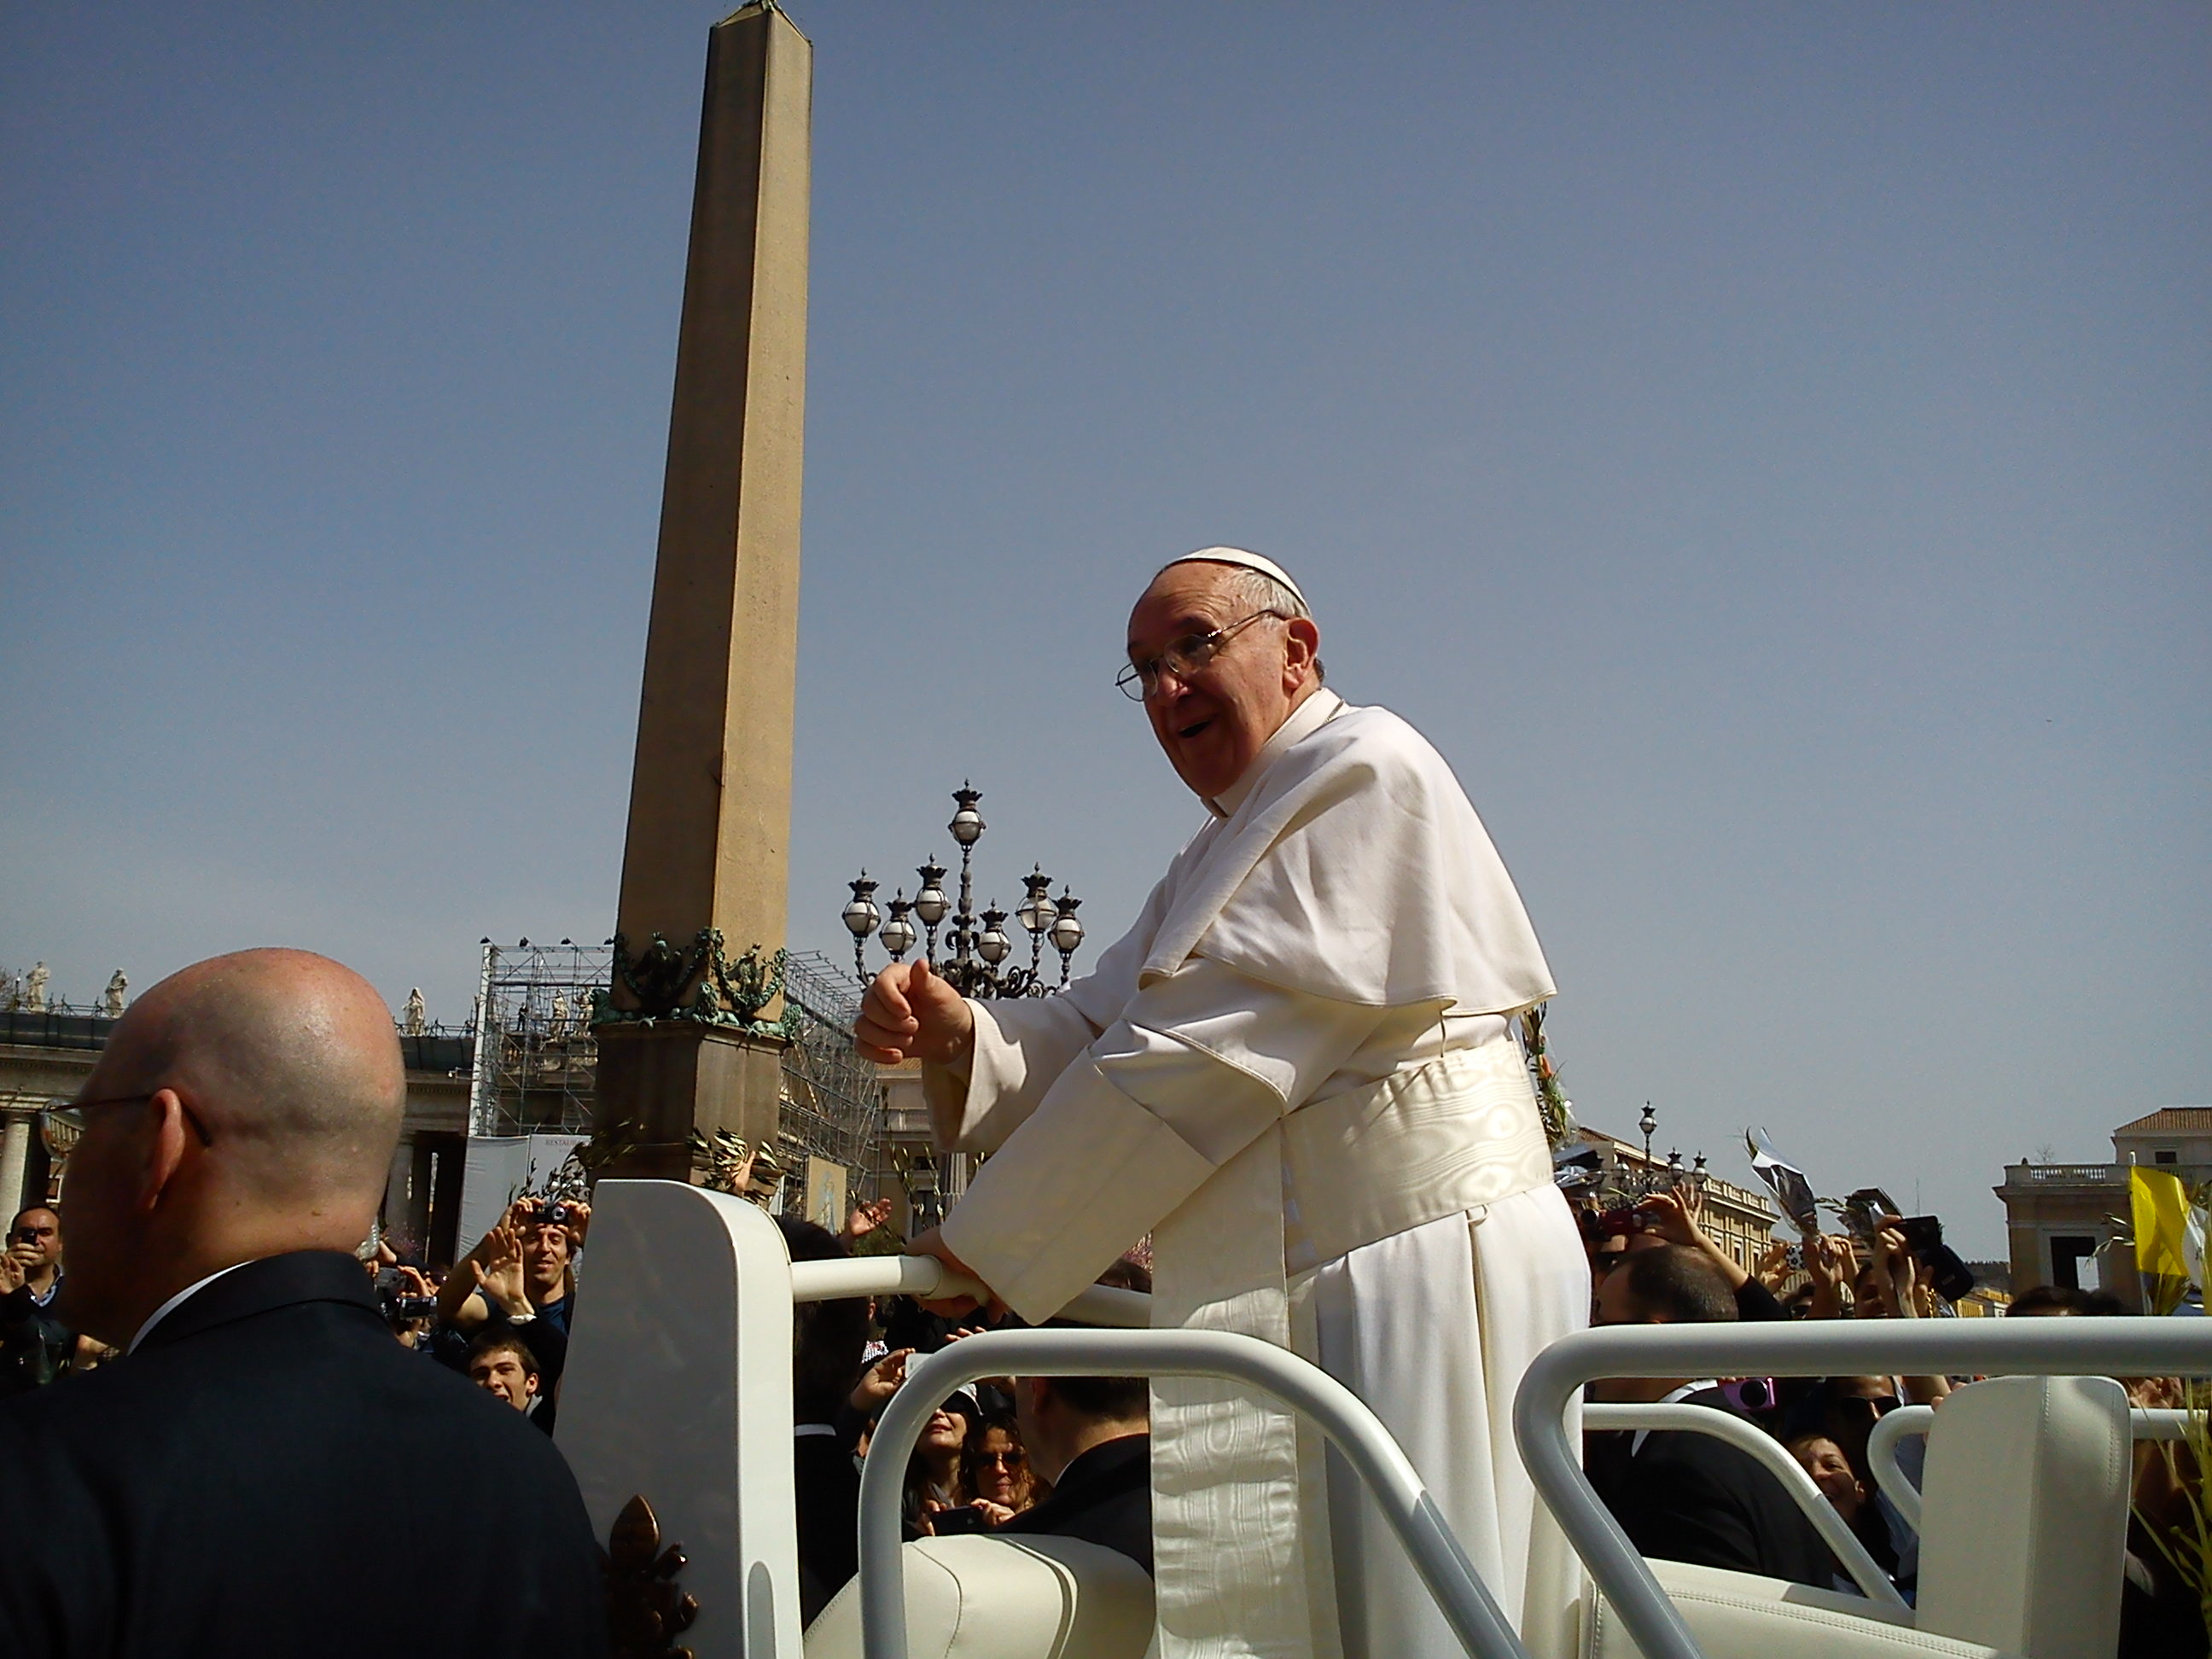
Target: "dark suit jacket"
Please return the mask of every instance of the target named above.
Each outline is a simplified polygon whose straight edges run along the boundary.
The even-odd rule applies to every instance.
[[[1652,1431],[1639,1452],[1632,1452],[1632,1433],[1620,1431],[1588,1436],[1584,1467],[1592,1484],[1638,1550],[1646,1557],[1731,1569],[1826,1589],[1832,1588],[1835,1564],[1823,1540],[1778,1480],[1747,1454],[1711,1437],[1688,1431]],[[1686,1403],[1728,1408],[1717,1389],[1687,1395]]]
[[[456,1656],[456,1659],[582,1659],[607,1651],[595,1542],[573,1478],[551,1443],[515,1411],[397,1342],[379,1316],[369,1281],[350,1256],[308,1251],[269,1258],[234,1269],[171,1312],[133,1353],[0,1405],[0,1652],[14,1659],[166,1659],[169,1656]]]
[[[794,1440],[794,1475],[801,1623],[809,1624],[857,1571],[859,1474],[850,1448],[835,1436],[808,1435]]]
[[[1066,1467],[1049,1498],[1018,1516],[997,1530],[1005,1534],[1027,1534],[1071,1536],[1112,1548],[1138,1561],[1148,1573],[1153,1572],[1153,1560],[1148,1435],[1133,1435],[1103,1443],[1083,1453]]]

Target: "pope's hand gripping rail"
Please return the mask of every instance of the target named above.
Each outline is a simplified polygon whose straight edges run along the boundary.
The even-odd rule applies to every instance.
[[[1873,1372],[1911,1375],[2202,1376],[2212,1373],[2212,1321],[2077,1317],[2010,1321],[1822,1322],[1803,1324],[1617,1327],[1573,1334],[1548,1347],[1533,1363],[1516,1397],[1514,1417],[1516,1442],[1537,1488],[1645,1659],[1703,1659],[1686,1624],[1583,1475],[1566,1431],[1564,1413],[1585,1384],[1601,1378],[1861,1375]]]

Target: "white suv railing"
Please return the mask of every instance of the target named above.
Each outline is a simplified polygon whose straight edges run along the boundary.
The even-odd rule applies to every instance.
[[[1224,1377],[1268,1394],[1316,1424],[1370,1490],[1464,1650],[1475,1659],[1529,1659],[1526,1650],[1484,1585],[1404,1453],[1369,1408],[1338,1381],[1286,1350],[1250,1336],[1209,1331],[1036,1329],[984,1334],[963,1339],[909,1370],[906,1384],[883,1411],[862,1468],[860,1510],[860,1570],[865,1659],[908,1659],[899,1512],[903,1475],[919,1435],[938,1405],[954,1388],[988,1376],[1139,1375]]]
[[[2072,1317],[2008,1321],[1967,1320],[1616,1327],[1572,1334],[1549,1346],[1534,1361],[1516,1397],[1516,1440],[1538,1490],[1645,1659],[1704,1659],[1686,1624],[1583,1474],[1565,1426],[1566,1407],[1591,1381],[1613,1377],[1862,1375],[1875,1372],[1909,1375],[2181,1376],[2212,1374],[2212,1322],[2198,1320]]]
[[[689,1640],[702,1656],[793,1659],[799,1654],[792,1492],[791,1318],[793,1302],[901,1293],[931,1297],[978,1291],[931,1259],[890,1256],[791,1264],[775,1224],[750,1204],[677,1182],[604,1181],[598,1190],[590,1284],[579,1301],[558,1434],[601,1534],[634,1493],[651,1498],[667,1539],[682,1541],[692,1562],[683,1580],[704,1605]],[[1564,1415],[1585,1383],[1599,1377],[2001,1373],[2127,1376],[2212,1376],[2212,1321],[2071,1318],[1608,1328],[1567,1337],[1538,1356],[1514,1404],[1516,1441],[1538,1490],[1647,1659],[1702,1659],[1683,1622],[1583,1476]],[[1455,1632],[1479,1659],[1527,1659],[1394,1442],[1353,1395],[1316,1368],[1273,1346],[1224,1334],[1145,1330],[1148,1297],[1094,1287],[1067,1310],[1100,1329],[994,1333],[968,1339],[918,1364],[884,1415],[864,1479],[864,1584],[870,1659],[903,1652],[896,1492],[922,1420],[958,1380],[1004,1374],[1224,1376],[1272,1393],[1315,1419],[1371,1488]],[[1705,1421],[1664,1419],[1665,1425],[1735,1437],[1724,1413],[1682,1407]],[[1747,1442],[1802,1500],[1803,1486]],[[1660,1407],[1592,1407],[1595,1427],[1607,1412],[1654,1413]],[[2149,1425],[2173,1433],[2178,1413]]]
[[[1923,1405],[1900,1406],[1882,1415],[1869,1433],[1866,1456],[1878,1486],[1908,1526],[1917,1532],[1921,1528],[1921,1493],[1904,1473],[1899,1462],[1899,1442],[1910,1436],[1924,1436],[1930,1431],[1936,1414],[1934,1407]],[[2175,1441],[2185,1439],[2190,1413],[2184,1409],[2131,1409],[2130,1429],[2133,1439]]]

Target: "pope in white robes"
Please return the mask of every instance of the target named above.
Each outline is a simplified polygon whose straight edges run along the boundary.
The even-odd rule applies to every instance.
[[[1318,629],[1288,574],[1242,549],[1207,548],[1164,568],[1131,614],[1124,685],[1139,696],[1164,751],[1209,816],[1093,973],[1053,998],[966,1002],[920,963],[887,968],[867,992],[856,1035],[875,1059],[922,1058],[935,1132],[945,1148],[992,1153],[939,1232],[918,1240],[1032,1322],[1049,1317],[1146,1232],[1153,1234],[1154,1323],[1241,1330],[1293,1347],[1346,1383],[1397,1437],[1501,1607],[1539,1656],[1565,1650],[1579,1575],[1520,1465],[1509,1425],[1514,1389],[1536,1352],[1586,1321],[1588,1274],[1510,1022],[1554,988],[1514,885],[1447,763],[1412,726],[1382,708],[1353,707],[1322,684]],[[1458,1650],[1401,1551],[1349,1474],[1291,1415],[1225,1384],[1162,1380],[1154,1385],[1153,1477],[1161,1653],[1399,1659]]]

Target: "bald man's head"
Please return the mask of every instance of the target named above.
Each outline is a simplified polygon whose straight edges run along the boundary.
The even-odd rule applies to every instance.
[[[215,957],[182,970],[145,992],[118,1023],[84,1092],[86,1127],[64,1176],[71,1233],[69,1289],[80,1299],[81,1323],[114,1341],[129,1339],[128,1318],[163,1278],[197,1266],[184,1285],[220,1266],[295,1249],[351,1249],[372,1227],[400,1129],[405,1073],[391,1016],[371,986],[337,962],[305,951],[265,948]]]
[[[276,1203],[381,1194],[399,1130],[406,1087],[401,1053],[389,1012],[368,981],[336,961],[300,950],[260,949],[210,958],[162,981],[137,1000],[117,1026],[106,1053],[120,1069],[103,1084],[103,1093],[174,1087],[203,1121],[233,1174]]]

